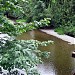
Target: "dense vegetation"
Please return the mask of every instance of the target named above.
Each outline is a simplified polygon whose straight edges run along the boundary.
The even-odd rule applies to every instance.
[[[40,0],[43,1],[45,3],[46,7],[44,10],[45,10],[45,15],[46,17],[50,17],[51,19],[51,27],[54,27],[55,28],[55,32],[56,31],[60,34],[64,34],[64,33],[69,35],[75,37],[75,0]]]
[[[51,4],[49,8],[50,10],[50,14],[52,19],[53,25],[56,29],[54,30],[57,31],[61,34],[62,33],[64,33],[75,37],[75,0],[55,0],[55,2]]]
[[[24,14],[25,16],[25,12],[27,13],[28,13],[27,11],[28,10],[24,11],[24,8],[20,5],[24,5],[19,3],[26,3],[29,1],[19,0],[21,1],[17,0],[0,0],[0,8],[1,6],[0,13],[0,67],[1,65],[0,70],[0,74],[11,75],[17,75],[19,73],[20,75],[20,73],[24,75],[39,75],[39,74],[36,67],[37,65],[38,64],[42,62],[41,59],[41,57],[48,57],[49,52],[42,52],[39,50],[38,49],[39,44],[41,46],[48,46],[46,45],[53,42],[51,41],[46,41],[42,42],[35,40],[18,40],[17,41],[16,36],[24,32],[26,32],[30,30],[36,29],[40,27],[42,27],[46,25],[47,26],[51,19],[49,18],[43,18],[38,21],[34,21],[29,23],[26,23],[25,19],[23,18],[25,18]],[[13,21],[16,19],[21,19],[21,20],[19,20]],[[29,9],[26,7],[25,7],[25,8]],[[24,19],[23,21],[22,19]],[[28,20],[27,18],[26,20]]]
[[[51,24],[50,26],[55,28],[55,32],[56,31],[61,34],[65,34],[63,33],[73,36],[75,36],[75,1],[73,0],[61,0],[63,1],[59,0],[21,0],[23,1],[15,0],[16,1],[10,0],[10,1],[14,2],[14,4],[9,2],[9,0],[6,1],[2,0],[3,2],[1,3],[5,6],[0,5],[0,6],[5,7],[7,4],[7,7],[2,9],[4,10],[4,14],[8,17],[16,19],[23,19],[23,21],[28,23],[29,22],[34,22],[36,19],[36,21],[40,21],[42,19],[47,18],[51,18]],[[21,9],[20,10],[20,11],[17,10]],[[11,6],[13,7],[10,7]]]
[[[39,45],[44,46],[48,45],[47,44],[52,42],[53,41],[48,41],[42,42],[35,40],[18,40],[17,41],[16,36],[24,32],[26,32],[30,30],[37,29],[42,28],[40,27],[45,27],[50,25],[52,27],[56,29],[54,30],[61,34],[65,34],[64,33],[75,37],[75,4],[74,6],[75,2],[74,0],[0,0],[0,32],[1,32],[0,37],[0,66],[1,66],[5,69],[9,71],[10,75],[12,75],[11,72],[13,68],[22,69],[20,70],[24,69],[24,70],[27,74],[28,75],[38,75],[38,73],[35,67],[40,62],[41,56],[45,55],[45,57],[49,55],[48,54],[47,52],[41,52],[38,48]],[[1,35],[6,35],[3,37],[1,37]],[[18,73],[16,72],[13,74],[15,75]]]

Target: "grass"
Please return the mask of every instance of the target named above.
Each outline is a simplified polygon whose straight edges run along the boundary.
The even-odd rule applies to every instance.
[[[20,19],[16,20],[16,22],[26,22],[26,20],[24,19]]]
[[[56,28],[54,31],[61,35],[65,33],[64,32],[62,28]]]

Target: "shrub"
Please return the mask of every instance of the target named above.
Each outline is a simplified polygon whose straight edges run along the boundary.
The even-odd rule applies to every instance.
[[[2,38],[1,35],[2,35],[4,34],[0,34],[0,67],[1,66],[5,69],[9,71],[10,73],[11,71],[11,70],[15,68],[22,69],[24,68],[27,74],[27,75],[31,74],[32,75],[32,74],[36,75],[37,74],[38,75],[38,72],[33,70],[35,70],[38,68],[36,68],[37,64],[42,62],[41,59],[41,55],[46,57],[47,55],[47,58],[49,53],[45,52],[42,52],[39,50],[38,49],[39,44],[41,46],[46,46],[50,43],[54,43],[51,41],[46,41],[42,42],[35,40],[17,40],[13,38],[12,39],[9,35],[5,34]]]

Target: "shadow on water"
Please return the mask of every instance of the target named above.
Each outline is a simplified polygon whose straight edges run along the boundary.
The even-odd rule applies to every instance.
[[[45,51],[50,51],[51,53],[49,58],[47,59],[43,59],[44,63],[43,64],[39,64],[38,66],[38,70],[41,74],[42,75],[73,75],[75,72],[75,58],[70,57],[72,56],[72,51],[74,51],[75,49],[75,45],[70,45],[66,42],[59,39],[53,36],[49,35],[46,34],[38,30],[34,30],[36,31],[32,31],[25,33],[23,33],[20,37],[19,35],[17,39],[21,39],[25,40],[29,39],[33,39],[41,41],[52,40],[54,41],[54,44],[51,45],[51,44],[46,47],[39,47],[40,50]]]

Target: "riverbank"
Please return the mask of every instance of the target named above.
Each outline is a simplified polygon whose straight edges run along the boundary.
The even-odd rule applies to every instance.
[[[65,35],[60,35],[56,32],[54,30],[46,29],[40,29],[41,31],[53,36],[57,37],[58,38],[63,40],[64,41],[68,42],[68,44],[75,44],[75,38],[64,34]]]

